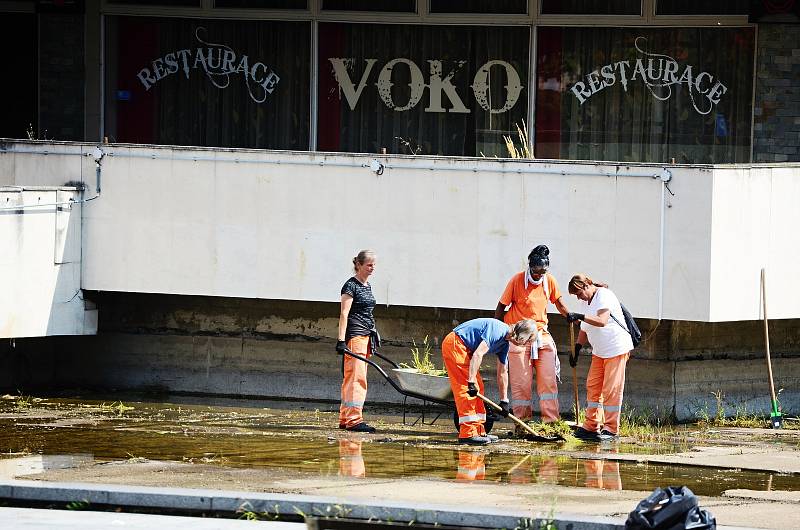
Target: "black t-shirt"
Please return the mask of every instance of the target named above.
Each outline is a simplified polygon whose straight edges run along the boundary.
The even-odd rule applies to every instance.
[[[355,277],[351,277],[342,285],[341,294],[348,294],[353,298],[353,302],[349,312],[345,340],[349,339],[356,336],[365,336],[370,335],[372,330],[375,329],[375,323],[373,315],[373,309],[375,305],[375,300],[369,282],[365,285],[360,283]]]

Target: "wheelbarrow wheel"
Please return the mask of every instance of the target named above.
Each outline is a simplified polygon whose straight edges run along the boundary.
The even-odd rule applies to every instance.
[[[486,415],[486,419],[484,427],[487,433],[490,433],[493,427],[494,423],[499,417],[491,410],[487,410]],[[459,430],[459,420],[458,411],[454,409],[453,415],[453,419],[455,428],[458,433]]]

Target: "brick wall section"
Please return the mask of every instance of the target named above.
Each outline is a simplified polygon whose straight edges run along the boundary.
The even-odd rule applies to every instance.
[[[754,114],[753,162],[793,162],[800,161],[800,25],[784,25],[762,24],[758,28],[756,87]]]
[[[84,140],[84,24],[83,15],[47,14],[39,14],[39,55],[40,59],[39,70],[39,138],[59,140]]]

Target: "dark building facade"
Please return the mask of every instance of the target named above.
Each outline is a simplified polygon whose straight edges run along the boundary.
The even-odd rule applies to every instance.
[[[17,52],[9,57],[13,81],[2,85],[4,100],[16,102],[0,127],[0,136],[134,143],[346,152],[379,152],[432,155],[509,157],[508,141],[522,148],[521,131],[529,137],[535,158],[670,163],[729,163],[800,161],[800,30],[796,4],[762,2],[621,0],[613,2],[555,1],[450,2],[442,0],[401,0],[382,2],[295,0],[282,2],[202,0],[136,2],[77,0],[70,2],[0,2],[0,38]]]

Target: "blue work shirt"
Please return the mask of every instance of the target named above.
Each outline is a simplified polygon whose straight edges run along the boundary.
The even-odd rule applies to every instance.
[[[506,336],[510,329],[508,325],[503,322],[493,318],[477,318],[463,323],[456,327],[453,331],[464,343],[468,350],[472,353],[477,349],[481,342],[485,342],[489,348],[488,352],[497,355],[500,362],[505,365],[507,361],[509,346]]]

